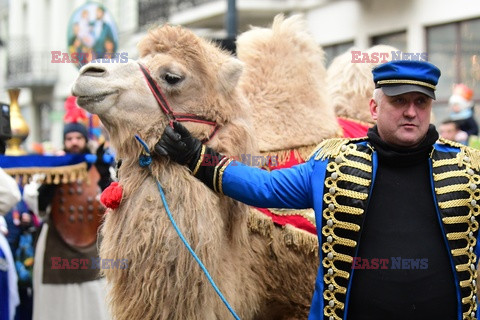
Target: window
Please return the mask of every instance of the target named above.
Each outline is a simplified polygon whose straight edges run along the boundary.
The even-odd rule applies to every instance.
[[[389,33],[391,34],[381,35],[375,36],[371,38],[371,44],[372,46],[376,45],[380,45],[380,44],[392,46],[403,52],[407,52],[407,39],[406,32],[402,31],[403,32]]]
[[[439,67],[442,73],[436,92],[438,102],[446,103],[452,92],[452,86],[457,83],[463,83],[470,87],[474,92],[474,99],[480,97],[480,32],[480,19],[475,19],[431,27],[427,28],[427,49],[429,61]]]
[[[138,0],[138,24],[141,29],[149,26],[150,24],[162,22],[167,20],[169,16],[170,6],[169,1],[144,0]]]
[[[337,44],[327,46],[323,46],[323,49],[325,53],[325,59],[326,59],[325,63],[326,67],[328,67],[334,58],[339,55],[345,52],[349,49],[354,46],[354,41],[349,41],[351,42],[348,42]]]

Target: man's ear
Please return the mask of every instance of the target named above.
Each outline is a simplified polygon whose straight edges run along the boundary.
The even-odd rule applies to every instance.
[[[369,103],[370,111],[372,118],[375,121],[377,121],[378,115],[378,105],[376,101],[372,98]]]

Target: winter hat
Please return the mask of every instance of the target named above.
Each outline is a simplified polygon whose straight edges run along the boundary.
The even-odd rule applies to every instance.
[[[73,123],[69,123],[64,126],[64,131],[63,136],[64,140],[65,138],[68,133],[74,132],[78,132],[81,133],[84,137],[87,142],[88,140],[88,132],[85,126],[79,123],[75,122]]]
[[[462,111],[467,109],[473,107],[474,103],[472,100],[473,96],[473,90],[463,84],[458,84],[454,87],[452,96],[450,96],[449,100],[449,104],[450,106],[457,105],[459,106],[459,110]]]

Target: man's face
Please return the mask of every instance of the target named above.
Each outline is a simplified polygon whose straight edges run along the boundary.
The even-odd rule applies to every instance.
[[[373,118],[376,122],[380,137],[386,142],[395,146],[400,147],[412,148],[419,145],[426,135],[430,122],[430,116],[432,105],[432,99],[424,94],[416,92],[412,92],[394,96],[387,96],[379,89],[378,102],[371,98],[370,105],[370,110]]]
[[[104,11],[102,9],[98,8],[97,8],[96,12],[97,20],[102,20],[104,15]]]
[[[443,123],[445,124],[441,124],[439,128],[439,132],[440,136],[444,138],[449,140],[454,141],[456,140],[457,128],[455,124],[453,123]]]
[[[86,147],[86,140],[84,136],[81,133],[77,132],[70,132],[65,135],[64,143],[66,152],[76,154],[82,153],[83,151]]]

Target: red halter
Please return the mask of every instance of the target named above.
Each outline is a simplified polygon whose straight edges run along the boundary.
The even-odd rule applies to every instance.
[[[219,126],[216,122],[208,120],[194,114],[184,113],[177,113],[173,112],[168,103],[165,96],[156,82],[151,76],[147,68],[139,63],[140,69],[145,77],[148,85],[159,105],[164,114],[168,117],[169,121],[169,125],[173,127],[173,121],[184,122],[194,122],[206,124],[214,127],[212,131],[208,137],[202,140],[202,142],[206,142],[210,140],[215,135],[219,128]]]

